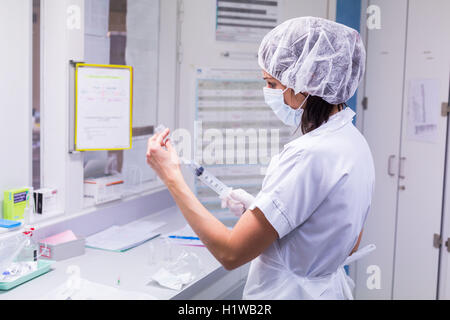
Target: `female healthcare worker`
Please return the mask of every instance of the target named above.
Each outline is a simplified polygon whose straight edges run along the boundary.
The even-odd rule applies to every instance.
[[[244,293],[245,299],[352,299],[352,280],[346,275],[343,266],[363,256],[374,249],[373,244],[357,251],[364,222],[369,211],[374,185],[374,168],[372,156],[366,141],[352,123],[354,111],[343,107],[346,101],[353,96],[363,75],[365,60],[365,51],[358,32],[343,25],[322,18],[302,17],[284,22],[268,33],[260,45],[258,61],[267,84],[264,90],[265,101],[285,124],[300,128],[304,134],[287,144],[281,152],[271,160],[260,192],[256,198],[242,190],[235,190],[223,201],[233,212],[244,213],[231,231],[211,214],[198,200],[185,182],[180,170],[178,157],[168,136],[168,129],[149,139],[147,161],[165,183],[187,221],[209,250],[226,269],[234,269],[252,260]]]

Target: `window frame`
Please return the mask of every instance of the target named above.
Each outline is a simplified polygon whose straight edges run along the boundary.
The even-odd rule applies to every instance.
[[[69,107],[71,82],[69,78],[70,70],[69,61],[84,61],[84,0],[46,0],[41,2],[41,187],[49,187],[56,188],[58,192],[58,210],[53,214],[37,218],[32,222],[36,225],[47,225],[99,210],[106,207],[113,207],[119,205],[123,202],[146,196],[167,189],[159,179],[143,184],[145,190],[135,193],[114,201],[89,207],[84,206],[83,195],[84,173],[83,166],[84,154],[80,152],[69,153],[69,126],[70,116]],[[159,24],[159,56],[158,87],[156,117],[156,124],[163,123],[174,129],[177,122],[175,118],[176,112],[177,65],[177,0],[166,0],[160,1]],[[79,27],[67,28],[67,22],[75,12],[69,8],[80,8],[80,20]]]

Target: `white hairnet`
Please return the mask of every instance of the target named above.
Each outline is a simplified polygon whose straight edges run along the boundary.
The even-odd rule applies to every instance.
[[[332,104],[338,104],[343,103],[350,99],[354,94],[364,73],[366,53],[362,41],[358,32],[350,27],[322,18],[310,17],[300,17],[286,21],[269,32],[263,39],[259,49],[258,60],[260,67],[284,85],[294,90],[296,95],[300,92],[307,92],[312,95],[321,97],[326,101]]]

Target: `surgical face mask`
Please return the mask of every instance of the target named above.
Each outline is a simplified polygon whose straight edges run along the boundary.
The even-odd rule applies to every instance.
[[[263,89],[265,101],[271,108],[279,119],[285,124],[289,126],[296,127],[300,125],[303,112],[302,108],[309,96],[306,97],[298,109],[294,109],[284,103],[284,94],[288,89],[287,87],[284,91],[280,89],[275,89],[264,87]]]

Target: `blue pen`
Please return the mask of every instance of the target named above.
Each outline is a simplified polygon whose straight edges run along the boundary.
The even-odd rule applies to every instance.
[[[169,236],[169,238],[176,239],[180,239],[195,240],[201,240],[197,237],[185,236],[176,236],[172,235],[174,236]]]

